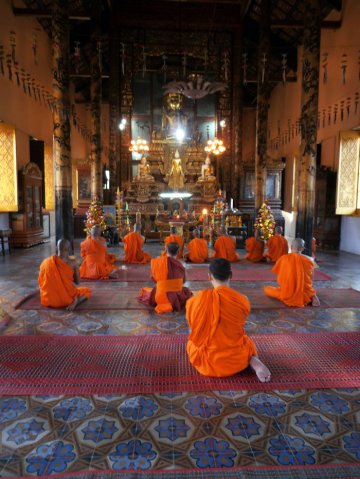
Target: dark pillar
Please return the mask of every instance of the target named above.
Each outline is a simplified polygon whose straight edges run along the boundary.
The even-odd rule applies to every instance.
[[[110,70],[109,93],[109,159],[110,181],[110,202],[112,205],[115,201],[115,196],[117,188],[119,184],[117,176],[117,163],[119,160],[119,131],[118,126],[120,121],[119,108],[120,71],[119,52],[119,40],[114,27],[110,34]]]
[[[300,179],[297,224],[297,236],[304,238],[306,245],[306,253],[311,255],[311,246],[313,234],[314,209],[315,205],[316,156],[317,142],[317,123],[318,101],[319,71],[320,45],[320,28],[321,0],[306,0],[304,3],[304,27],[302,73],[301,119],[301,148]]]
[[[241,63],[242,55],[242,28],[240,28],[234,32],[233,57],[233,72],[232,95],[232,138],[231,183],[231,196],[234,201],[234,206],[238,207],[239,200],[240,176],[243,170],[242,159],[242,102],[243,98],[242,75]]]
[[[258,73],[257,96],[256,125],[255,165],[255,216],[265,199],[266,185],[266,164],[267,142],[267,126],[269,103],[270,91],[268,73],[268,65],[270,54],[270,28],[271,0],[262,0],[261,5],[261,18],[258,59]]]
[[[63,238],[68,239],[72,244],[73,240],[72,188],[72,166],[71,159],[70,126],[69,75],[69,30],[68,7],[68,0],[54,0],[52,4],[53,6],[52,19],[52,49],[53,85],[54,106],[53,111],[53,152],[55,168],[55,209],[56,231],[56,240]]]
[[[100,26],[101,4],[99,0],[92,0],[92,25],[91,44],[92,48],[91,61],[91,84],[90,88],[91,98],[91,190],[92,198],[97,198],[102,201],[103,195],[103,170],[101,148],[101,104],[102,100],[101,67],[101,31]]]

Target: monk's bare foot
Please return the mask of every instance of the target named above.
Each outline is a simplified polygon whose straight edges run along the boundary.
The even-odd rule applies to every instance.
[[[119,277],[118,271],[117,270],[113,270],[109,275],[109,278],[112,279],[118,279]]]
[[[311,303],[313,307],[319,307],[320,305],[320,301],[318,297],[316,296],[318,295],[314,295],[312,299],[312,303]]]
[[[78,299],[76,296],[74,300],[66,309],[66,310],[71,311],[73,311],[76,307],[78,303]]]
[[[270,371],[264,363],[262,363],[258,357],[254,356],[253,355],[250,361],[250,365],[255,372],[260,382],[269,382],[271,378],[271,373]]]

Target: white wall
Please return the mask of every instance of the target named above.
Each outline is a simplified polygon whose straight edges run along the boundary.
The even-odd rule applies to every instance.
[[[341,233],[340,250],[360,255],[360,217],[352,217],[342,216],[341,227]]]

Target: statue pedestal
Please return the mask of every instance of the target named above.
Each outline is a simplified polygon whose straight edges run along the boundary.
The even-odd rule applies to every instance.
[[[197,184],[200,188],[201,192],[201,195],[204,200],[204,201],[209,202],[215,201],[215,199],[217,191],[217,184],[216,177],[212,179],[198,180]]]

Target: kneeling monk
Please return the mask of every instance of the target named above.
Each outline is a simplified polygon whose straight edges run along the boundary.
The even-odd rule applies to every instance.
[[[142,247],[144,243],[145,239],[141,234],[141,225],[136,223],[134,226],[134,232],[129,233],[123,238],[125,255],[125,262],[132,264],[143,264],[151,262],[151,256],[147,253],[142,251]]]
[[[300,238],[296,238],[292,243],[291,248],[292,253],[281,256],[272,269],[277,276],[277,280],[280,286],[278,288],[270,286],[264,288],[265,294],[280,300],[288,306],[295,307],[303,307],[311,303],[314,306],[319,306],[320,302],[312,285],[312,277],[315,264],[312,258],[301,254],[304,247],[304,240]]]
[[[268,252],[264,254],[268,261],[275,263],[282,256],[288,253],[288,244],[287,239],[282,236],[283,231],[281,226],[275,227],[275,235],[269,238],[267,242]]]
[[[166,247],[170,242],[174,242],[178,243],[179,247],[179,251],[177,257],[177,259],[182,259],[183,257],[183,253],[184,241],[182,237],[183,236],[178,235],[176,227],[172,226],[170,229],[170,235],[165,238],[164,243],[165,247],[165,251],[161,253],[163,254],[161,255],[166,255],[167,253]]]
[[[91,237],[88,238],[80,244],[81,256],[83,257],[83,261],[80,267],[80,277],[88,279],[104,279],[116,277],[118,269],[114,264],[115,260],[116,260],[115,255],[107,253],[107,248],[105,240],[101,236],[101,229],[100,225],[94,225],[91,229]]]
[[[220,231],[220,235],[216,241],[214,245],[214,253],[213,258],[224,258],[231,262],[236,262],[240,260],[240,256],[236,252],[236,242],[235,238],[227,235],[226,228],[223,226],[221,226]]]
[[[70,245],[69,241],[65,239],[60,239],[57,245],[57,254],[46,259],[41,263],[38,280],[40,291],[40,301],[43,306],[58,308],[66,307],[70,311],[74,310],[78,304],[91,296],[91,289],[84,287],[75,287],[73,283],[78,284],[80,277],[78,264],[75,260],[70,258]]]
[[[186,281],[185,274],[185,267],[176,259],[179,249],[179,245],[175,242],[169,242],[166,247],[167,254],[158,258],[152,259],[151,264],[151,270],[152,278],[156,283],[155,288],[142,288],[140,295],[139,300],[145,304],[155,307],[156,312],[160,314],[167,312],[171,312],[174,310],[180,311],[184,307],[186,302],[192,295],[191,291],[182,285]]]
[[[264,243],[261,239],[261,234],[259,230],[255,230],[255,236],[250,238],[246,239],[245,247],[247,254],[244,258],[252,262],[258,262],[263,261],[264,257]]]
[[[200,238],[200,232],[198,229],[194,229],[193,234],[194,238],[188,243],[187,247],[189,252],[185,254],[185,258],[189,261],[195,263],[203,263],[207,261],[208,257],[208,249],[207,242],[203,239]]]
[[[230,280],[232,275],[230,262],[224,258],[213,259],[210,265],[209,278],[214,288],[201,291],[187,302],[186,309],[186,316],[191,330],[187,345],[187,351],[191,364],[202,374],[208,376],[223,377],[232,375],[245,369],[250,365],[261,382],[270,382],[271,372],[258,358],[255,344],[244,332],[245,321],[250,311],[250,305],[248,299],[244,296],[230,288]]]

